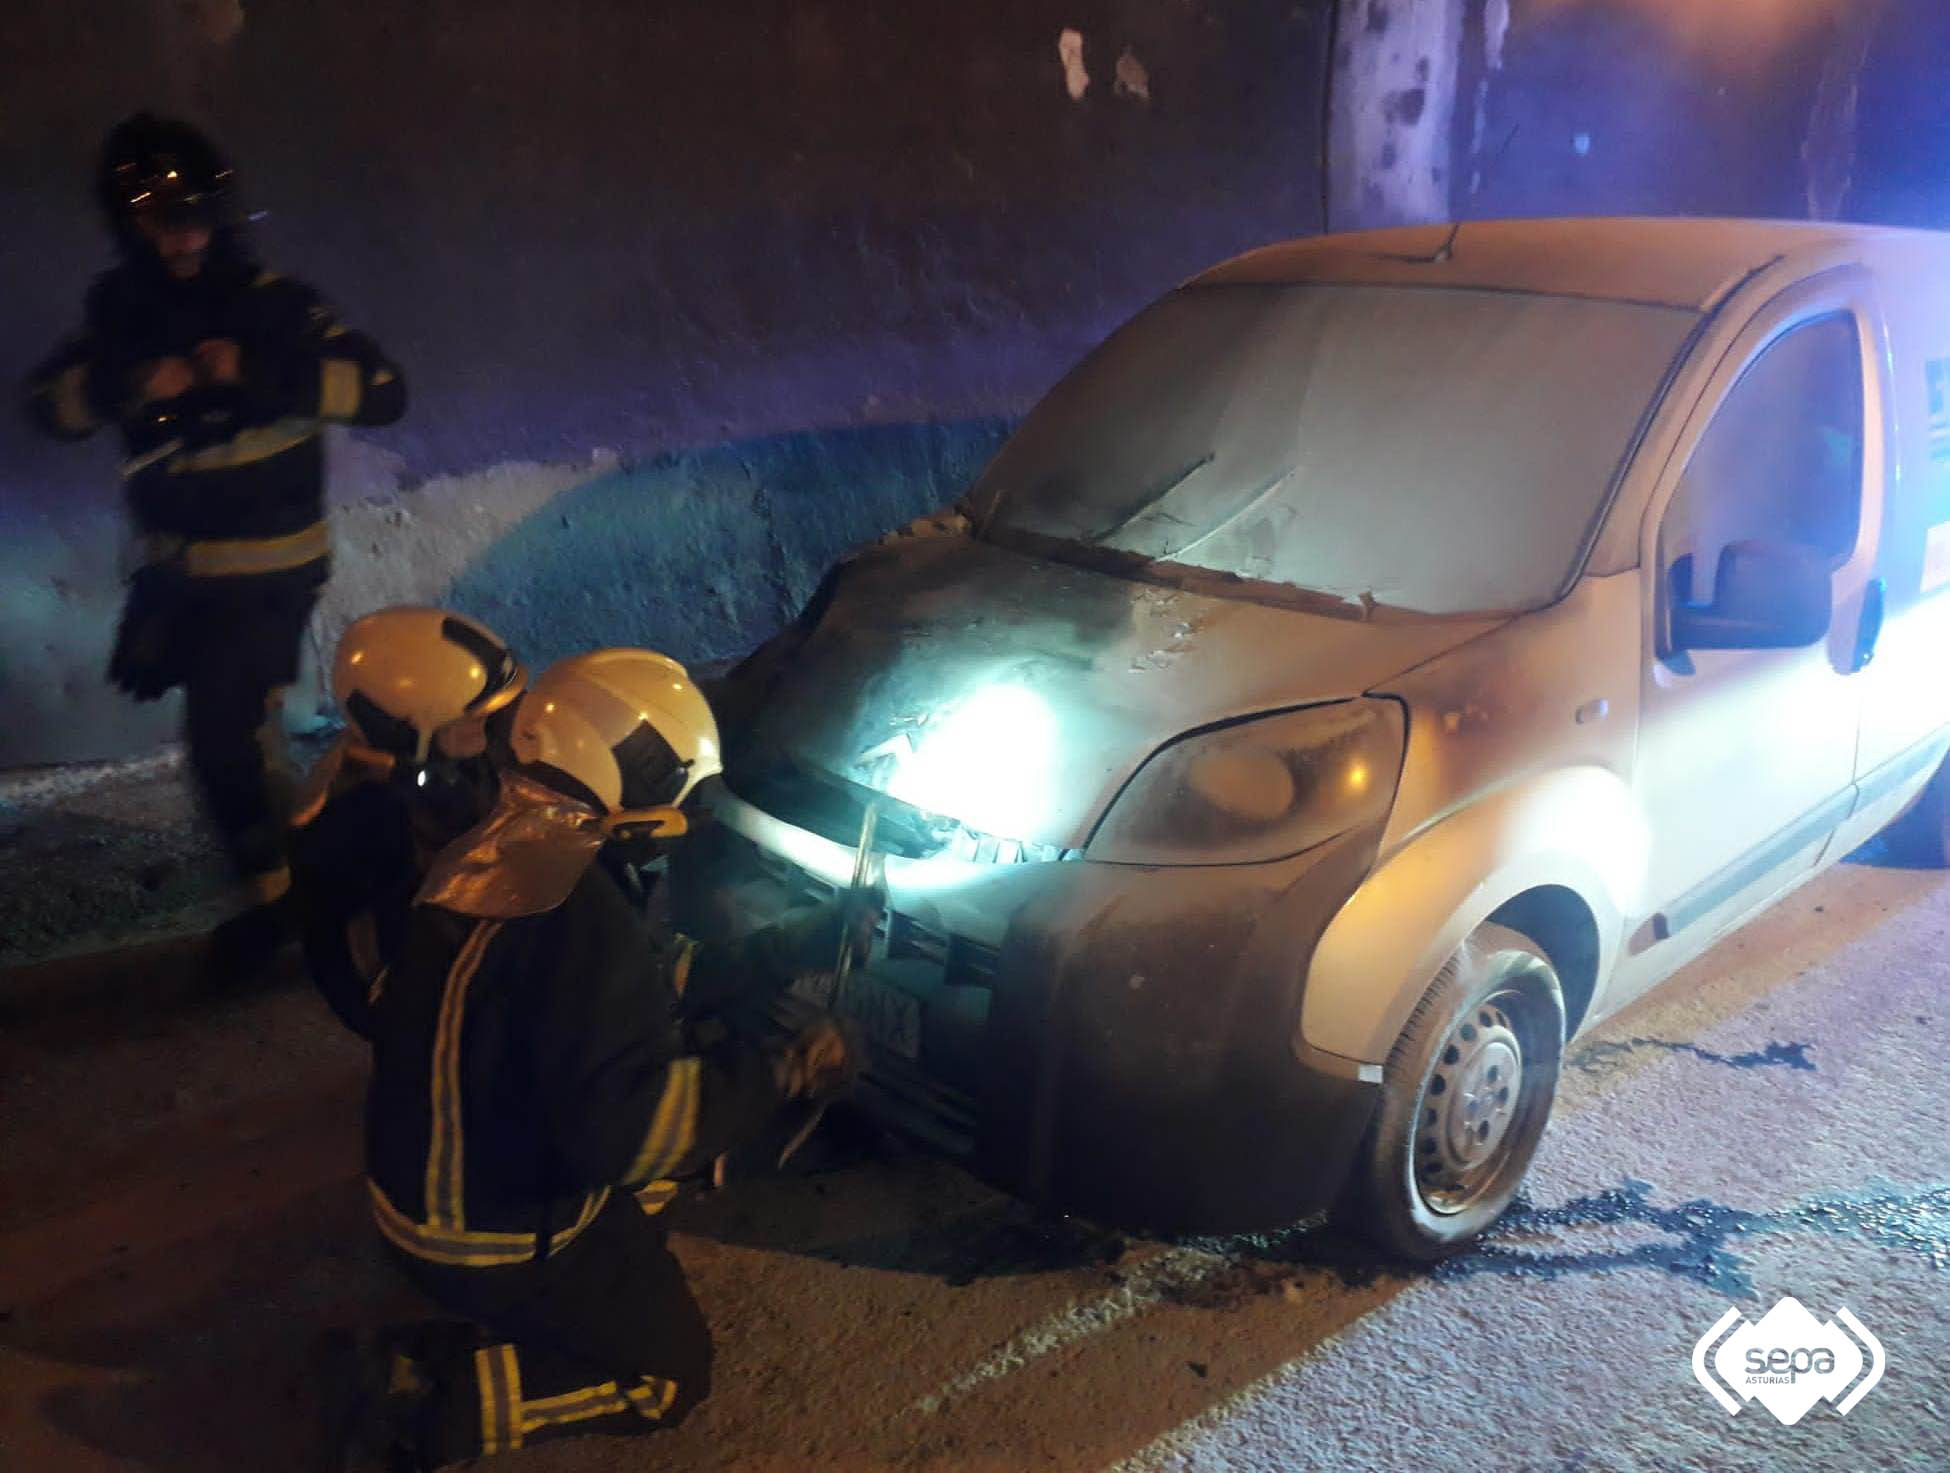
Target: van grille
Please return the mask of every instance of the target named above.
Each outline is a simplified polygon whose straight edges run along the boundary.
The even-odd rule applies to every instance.
[[[863,1104],[888,1123],[948,1154],[966,1158],[974,1152],[980,1126],[975,1096],[922,1064],[873,1044],[860,1091]],[[941,987],[992,990],[997,981],[999,953],[994,947],[922,924],[910,916],[895,912],[883,916],[878,936],[888,962],[918,963],[938,976]],[[965,1082],[979,1069],[986,1008],[982,1008],[969,1020],[972,1031],[953,1029],[952,1019],[936,1014],[934,1029],[948,1028],[948,1034],[930,1031],[927,1046],[937,1065]],[[826,902],[839,888],[777,855],[754,847],[752,852],[761,873],[778,887],[788,905]],[[790,1030],[803,1025],[814,1014],[813,1004],[785,993],[774,1002],[775,1021]]]
[[[884,941],[889,960],[918,960],[941,967],[945,985],[993,988],[998,968],[998,949],[967,937],[938,930],[900,913],[884,915],[877,936]],[[784,890],[788,905],[822,904],[836,897],[839,887],[771,852],[756,850],[759,868]]]
[[[891,960],[914,959],[940,966],[945,985],[993,988],[997,974],[999,953],[997,949],[966,937],[943,932],[925,926],[906,915],[896,914],[890,917],[887,926],[887,954]]]

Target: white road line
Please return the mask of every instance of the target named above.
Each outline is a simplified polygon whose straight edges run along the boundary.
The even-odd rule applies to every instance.
[[[983,1385],[1017,1373],[1036,1360],[1107,1331],[1152,1309],[1171,1292],[1180,1292],[1204,1283],[1234,1262],[1228,1255],[1190,1246],[1167,1250],[1129,1273],[1125,1282],[1106,1295],[1086,1302],[1073,1301],[1011,1338],[972,1367],[911,1404],[902,1415],[938,1413],[951,1402]],[[1592,1088],[1582,1105],[1588,1107],[1615,1090],[1622,1081],[1611,1078]],[[1212,1411],[1214,1417],[1258,1389],[1258,1383],[1241,1391]],[[1292,1367],[1291,1361],[1266,1378],[1267,1384]],[[1317,1351],[1317,1346],[1298,1359],[1305,1360]]]
[[[1104,1473],[1157,1473],[1172,1468],[1194,1451],[1201,1442],[1265,1396],[1301,1364],[1314,1359],[1331,1349],[1348,1331],[1368,1322],[1365,1316],[1352,1322],[1346,1329],[1326,1335],[1301,1354],[1281,1364],[1107,1468]]]
[[[1151,1309],[1170,1293],[1195,1287],[1228,1266],[1229,1260],[1222,1255],[1197,1248],[1173,1248],[1128,1273],[1125,1281],[1110,1293],[1090,1301],[1073,1301],[1015,1336],[966,1371],[910,1405],[906,1413],[934,1414],[953,1400],[986,1383],[1014,1374],[1039,1358],[1105,1332]]]

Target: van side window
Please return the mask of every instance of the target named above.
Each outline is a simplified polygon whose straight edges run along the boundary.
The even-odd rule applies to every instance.
[[[1848,313],[1836,313],[1798,325],[1770,344],[1735,383],[1704,432],[1665,513],[1659,544],[1661,568],[1674,598],[1708,603],[1721,549],[1730,542],[1754,539],[1789,542],[1814,550],[1838,568],[1856,547],[1860,523],[1863,440],[1862,365],[1856,324]]]

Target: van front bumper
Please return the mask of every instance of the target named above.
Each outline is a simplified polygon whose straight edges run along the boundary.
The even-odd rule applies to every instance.
[[[889,861],[889,915],[873,961],[839,1009],[878,1021],[861,1100],[880,1119],[961,1159],[992,1184],[1046,1208],[1158,1231],[1234,1231],[1286,1226],[1331,1205],[1378,1104],[1378,1071],[1298,1044],[1303,985],[1317,938],[1373,866],[1378,825],[1271,864],[1150,868],[1079,860],[1002,864]],[[716,820],[685,844],[672,902],[684,929],[710,934],[749,929],[846,884],[853,854],[721,791],[712,802]],[[788,1018],[816,1002],[787,996],[780,1011]]]

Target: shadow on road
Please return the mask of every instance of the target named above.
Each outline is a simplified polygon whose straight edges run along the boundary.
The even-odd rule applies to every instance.
[[[249,1234],[221,1233],[146,1254],[137,1241],[111,1267],[41,1302],[15,1308],[0,1330],[0,1344],[34,1359],[63,1380],[37,1398],[43,1421],[68,1440],[161,1473],[293,1467],[305,1431],[298,1411],[301,1368],[310,1338],[327,1325],[383,1320],[427,1312],[385,1263],[370,1230],[362,1192],[350,1180],[255,1221]]]

